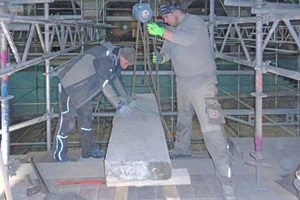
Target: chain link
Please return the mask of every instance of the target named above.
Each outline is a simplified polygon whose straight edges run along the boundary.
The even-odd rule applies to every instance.
[[[136,76],[137,56],[138,52],[139,34],[141,33],[143,43],[144,51],[144,62],[145,80],[146,82],[147,70],[147,65],[151,81],[155,94],[156,101],[157,101],[160,118],[162,123],[166,139],[172,138],[170,140],[173,146],[173,141],[172,137],[169,132],[165,121],[162,115],[159,88],[158,65],[157,63],[155,67],[156,71],[156,77],[157,83],[156,85],[152,74],[152,70],[150,62],[149,43],[149,38],[147,30],[147,25],[148,24],[144,23],[144,31],[143,31],[140,20],[138,20],[137,28],[136,43],[136,53],[135,51],[136,56],[135,61],[133,75],[133,81],[131,97],[135,100],[135,88]],[[153,41],[154,51],[156,51],[156,45],[154,39]]]
[[[139,28],[141,25],[141,24],[140,20],[138,20],[136,40],[135,56],[135,61],[133,75],[133,80],[132,91],[131,95],[132,99],[135,99],[135,90],[136,74],[137,58],[138,50],[139,34]]]
[[[144,23],[144,33],[141,26],[139,26],[142,37],[144,49],[144,53],[146,58],[147,66],[148,64],[148,69],[151,81],[155,94],[156,101],[157,101],[160,118],[162,123],[166,139],[171,141],[173,146],[173,139],[169,139],[173,137],[170,135],[166,125],[166,123],[162,115],[160,98],[159,89],[158,91],[159,85],[158,68],[158,64],[156,64],[156,72],[157,86],[155,83],[150,62],[149,43],[149,38],[148,33],[146,27],[147,25],[148,24]],[[153,43],[154,47],[156,50],[156,46],[154,40]]]

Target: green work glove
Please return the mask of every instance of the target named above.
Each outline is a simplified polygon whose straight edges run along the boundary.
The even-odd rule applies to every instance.
[[[164,56],[157,51],[156,51],[154,52],[153,53],[153,63],[159,64],[163,64],[165,61],[165,56]]]
[[[163,35],[166,30],[166,29],[160,27],[155,23],[152,22],[152,23],[147,24],[147,26],[149,34],[154,35],[158,35],[162,37],[163,37]]]

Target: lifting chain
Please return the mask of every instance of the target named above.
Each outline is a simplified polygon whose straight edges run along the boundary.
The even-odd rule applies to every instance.
[[[145,75],[146,77],[147,65],[148,67],[149,74],[150,76],[151,82],[153,86],[155,97],[158,105],[158,109],[160,117],[163,127],[166,139],[171,142],[171,145],[173,145],[173,138],[169,132],[165,121],[162,115],[161,102],[160,103],[159,84],[158,69],[158,65],[157,63],[155,67],[156,71],[156,80],[157,84],[155,84],[155,83],[150,62],[149,43],[149,38],[147,30],[147,23],[142,23],[144,24],[143,28],[145,29],[143,31],[140,20],[138,20],[137,30],[136,43],[136,58],[137,56],[138,49],[139,33],[141,33],[143,43],[144,51],[144,61],[147,63],[144,65],[145,71]],[[134,100],[135,88],[136,64],[135,62],[133,76],[132,97]],[[156,50],[156,45],[154,39],[153,42],[154,50]]]
[[[136,74],[137,58],[138,50],[139,34],[139,28],[141,25],[141,23],[139,19],[138,18],[137,31],[136,36],[136,40],[135,55],[136,55],[135,57],[135,61],[133,75],[133,80],[132,91],[131,95],[132,99],[135,99],[135,90]]]

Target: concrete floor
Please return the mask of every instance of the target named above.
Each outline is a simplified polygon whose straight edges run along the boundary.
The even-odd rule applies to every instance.
[[[291,151],[288,147],[295,145],[299,145],[300,139],[294,138],[277,138],[273,139],[265,138],[263,152],[265,151],[268,157],[264,162],[272,165],[272,168],[267,168],[261,170],[261,188],[265,189],[263,192],[252,188],[250,183],[256,183],[256,173],[254,167],[245,164],[246,161],[255,161],[249,155],[253,148],[253,138],[234,138],[230,144],[232,152],[235,154],[234,159],[234,183],[236,187],[236,195],[238,200],[297,200],[296,191],[290,180],[283,178],[289,177],[293,179],[293,171],[296,164],[284,163],[285,168],[280,167],[281,159],[276,158],[273,154],[279,155],[272,148],[279,150],[285,158],[290,157],[298,159],[300,151]],[[113,200],[116,187],[108,187],[104,184],[95,183],[89,184],[75,184],[61,185],[57,182],[71,181],[100,180],[105,181],[103,159],[78,159],[80,160],[64,163],[59,163],[43,161],[39,162],[39,158],[36,158],[36,165],[45,181],[50,193],[76,193],[88,200]],[[191,185],[177,185],[176,187],[182,200],[222,200],[220,184],[217,178],[214,174],[214,169],[212,161],[206,152],[193,152],[193,157],[186,159],[177,159],[172,161],[172,169],[187,168],[189,172],[191,181]],[[26,196],[27,185],[23,175],[29,174],[35,184],[37,184],[35,175],[30,164],[26,162],[26,156],[14,156],[15,161],[11,169],[18,174],[10,178],[11,189],[15,200],[38,200],[43,199],[46,195],[39,193],[30,197]],[[162,186],[148,186],[144,187],[128,187],[128,200],[159,200],[164,198]],[[282,153],[286,150],[289,154]]]

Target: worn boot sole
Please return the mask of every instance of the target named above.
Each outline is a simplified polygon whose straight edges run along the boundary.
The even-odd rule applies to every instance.
[[[171,160],[172,159],[183,158],[187,158],[192,156],[191,155],[179,154],[169,154]]]
[[[103,155],[99,156],[95,155],[82,155],[82,158],[91,158],[89,157],[96,158],[102,158],[105,156]]]
[[[100,151],[97,152],[99,153],[94,153],[92,152],[85,154],[82,155],[82,158],[91,158],[89,157],[98,158],[103,158],[105,156],[105,152],[101,151],[101,154]]]

